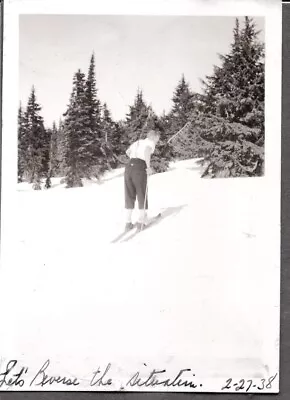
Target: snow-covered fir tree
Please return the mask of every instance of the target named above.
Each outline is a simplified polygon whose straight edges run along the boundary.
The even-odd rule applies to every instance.
[[[122,167],[127,161],[127,157],[125,153],[128,147],[129,143],[127,132],[127,126],[125,121],[124,120],[120,120],[116,122],[115,121],[116,133],[114,139],[112,143],[112,149],[114,153],[113,156],[116,162],[116,167]]]
[[[106,168],[106,164],[107,162],[106,157],[103,151],[103,144],[104,140],[102,136],[101,106],[101,102],[98,98],[96,83],[95,64],[95,55],[92,53],[86,83],[86,88],[85,92],[86,96],[86,111],[88,114],[88,118],[89,128],[87,132],[87,177],[94,175],[99,176]]]
[[[50,187],[51,183],[50,184],[51,172],[51,163],[50,159],[51,151],[50,153],[51,143],[51,137],[52,131],[47,129],[46,128],[43,143],[43,162],[42,173],[43,177],[46,177],[46,187]]]
[[[264,45],[257,40],[258,32],[255,28],[255,24],[252,19],[245,17],[245,26],[241,31],[238,19],[236,19],[236,25],[234,31],[234,40],[232,44],[230,53],[226,55],[220,55],[221,63],[220,67],[216,67],[213,75],[208,77],[205,83],[208,106],[208,111],[212,114],[221,116],[231,122],[238,122],[251,127],[263,126],[264,122]]]
[[[102,137],[103,143],[102,147],[105,157],[106,155],[107,166],[110,168],[114,168],[119,165],[118,160],[118,155],[122,154],[121,149],[121,136],[122,132],[118,123],[114,122],[112,118],[111,113],[106,103],[104,103],[102,109]]]
[[[57,166],[58,164],[56,176],[61,176],[63,177],[65,174],[66,167],[65,160],[65,149],[66,143],[65,139],[64,120],[60,118],[58,123],[57,126],[57,157],[56,155],[57,161]]]
[[[54,120],[50,134],[51,135],[50,146],[50,172],[51,176],[57,176],[59,172],[58,148],[59,139],[57,126],[55,121]]]
[[[146,137],[146,130],[148,117],[150,112],[150,108],[145,102],[143,98],[143,94],[142,90],[138,88],[134,103],[132,106],[129,106],[129,112],[126,116],[126,141],[128,145],[138,139]]]
[[[175,120],[180,128],[186,123],[194,107],[194,96],[189,86],[189,83],[185,80],[185,76],[183,74],[180,81],[179,81],[174,93],[172,100],[173,104],[170,114],[170,116],[175,123]]]
[[[205,156],[208,164],[205,175],[214,176],[258,176],[263,174],[264,163],[264,45],[258,39],[258,32],[252,19],[245,17],[243,30],[241,29],[237,18],[233,34],[233,42],[229,53],[225,55],[220,55],[221,65],[215,66],[213,75],[206,78],[205,85],[205,101],[203,121],[199,121],[199,129],[204,126],[201,135],[203,143],[199,154]]]
[[[111,143],[112,142],[113,130],[113,122],[110,111],[106,103],[104,103],[102,109],[102,122],[103,134],[103,138],[106,143],[110,142]]]
[[[89,116],[87,110],[87,99],[85,87],[86,85],[85,76],[79,69],[73,79],[73,87],[68,108],[64,115],[63,140],[62,148],[63,154],[63,159],[65,166],[65,181],[67,187],[71,187],[82,186],[82,178],[88,176],[90,167],[89,163],[91,160],[91,148],[92,144],[90,138]]]
[[[185,76],[183,75],[178,83],[173,95],[172,101],[173,105],[170,111],[167,116],[163,116],[162,120],[166,122],[167,128],[166,130],[168,139],[185,126],[188,122],[192,114],[196,107],[196,103],[198,98],[198,95],[192,92],[190,88],[189,83],[185,80]],[[183,141],[179,137],[178,144],[171,148],[171,157],[177,159],[188,158],[193,156],[192,149],[189,145],[190,141],[190,131],[187,131],[187,141]]]
[[[25,177],[25,172],[27,172],[27,150],[29,145],[28,142],[26,132],[25,114],[23,110],[21,103],[18,110],[18,182],[22,182]]]
[[[47,174],[48,160],[47,152],[48,153],[49,138],[44,127],[44,122],[42,116],[40,115],[41,107],[36,99],[35,89],[33,86],[31,92],[28,102],[26,111],[24,115],[25,143],[25,156],[26,160],[25,167],[25,172],[30,182],[35,190],[41,190],[41,178]]]

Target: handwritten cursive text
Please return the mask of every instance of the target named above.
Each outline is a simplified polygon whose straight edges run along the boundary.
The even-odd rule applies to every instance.
[[[57,384],[61,384],[67,386],[78,386],[79,384],[78,379],[76,378],[70,378],[63,376],[49,376],[46,372],[47,369],[50,364],[50,360],[47,360],[40,369],[31,381],[30,386],[34,385],[36,386],[40,386],[51,385],[55,383]]]
[[[23,366],[17,374],[15,371],[18,362],[16,361],[18,360],[10,360],[7,364],[5,371],[2,373],[0,373],[0,387],[6,386],[11,387],[15,386],[16,387],[20,387],[24,386],[25,382],[23,378],[24,378],[24,375],[28,372],[28,368]]]
[[[111,364],[109,363],[106,368],[106,369],[100,377],[99,376],[97,377],[101,372],[100,368],[99,367],[95,373],[94,371],[93,377],[90,383],[90,386],[108,386],[112,385],[112,379],[110,378],[109,377],[106,381],[105,378],[109,371],[111,367]]]
[[[148,377],[144,379],[140,378],[140,372],[135,373],[129,380],[126,385],[132,387],[136,386],[141,387],[145,386],[146,387],[154,387],[158,386],[171,387],[189,387],[195,389],[199,386],[191,380],[184,380],[181,375],[186,372],[190,372],[192,369],[184,369],[180,370],[178,374],[172,379],[170,378],[164,379],[163,374],[165,374],[167,370],[157,370],[153,369],[150,373]],[[203,385],[199,385],[200,387]]]

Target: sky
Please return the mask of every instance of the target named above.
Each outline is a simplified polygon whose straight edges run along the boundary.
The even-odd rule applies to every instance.
[[[95,52],[96,70],[96,79],[99,99],[102,103],[106,102],[115,120],[123,119],[134,101],[138,88],[143,89],[144,99],[160,115],[163,111],[167,112],[171,108],[173,93],[183,74],[191,89],[198,92],[202,90],[201,79],[213,73],[213,65],[219,64],[218,53],[223,54],[227,53],[233,38],[233,30],[235,23],[235,17],[155,16],[103,16],[81,15],[21,15],[19,23],[19,99],[25,107],[33,84],[35,86],[37,99],[41,106],[46,126],[51,126],[55,119],[56,123],[66,110],[72,88],[72,77],[79,68],[87,75],[91,54]],[[254,18],[258,28],[261,32],[261,40],[264,40],[264,18]]]

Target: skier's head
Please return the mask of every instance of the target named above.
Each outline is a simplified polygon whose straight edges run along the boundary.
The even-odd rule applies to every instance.
[[[151,140],[152,140],[156,145],[159,140],[160,138],[160,133],[156,130],[150,130],[147,135],[147,138]]]

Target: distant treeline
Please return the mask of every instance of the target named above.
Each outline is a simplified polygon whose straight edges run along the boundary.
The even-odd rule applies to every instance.
[[[165,171],[170,161],[198,157],[203,157],[204,170],[203,177],[221,177],[262,176],[264,169],[264,45],[258,39],[258,33],[253,19],[246,17],[242,28],[237,18],[233,32],[233,40],[228,54],[220,55],[220,66],[214,66],[212,75],[202,79],[203,94],[193,92],[183,74],[172,95],[172,106],[169,112],[158,116],[144,98],[142,90],[138,88],[136,96],[124,120],[114,121],[108,106],[100,100],[95,76],[96,64],[94,53],[91,57],[87,77],[80,69],[75,73],[68,107],[60,121],[54,122],[51,128],[45,129],[40,106],[33,86],[26,107],[19,106],[18,125],[18,182],[27,181],[33,184],[34,189],[41,189],[43,185],[48,189],[51,185],[51,177],[63,177],[67,187],[81,186],[84,178],[101,177],[105,171],[122,166],[126,161],[124,154],[126,149],[133,140],[145,137],[149,129],[158,129],[162,137],[151,162],[155,172]],[[180,133],[167,143],[180,129]]]

